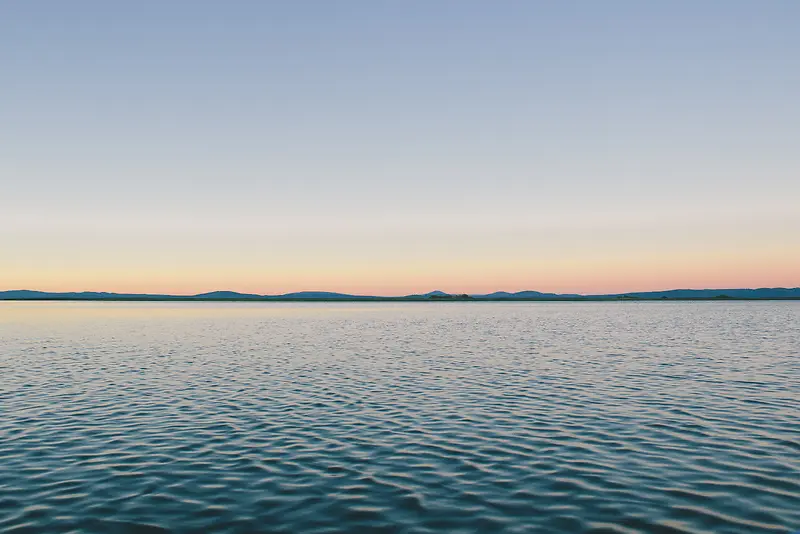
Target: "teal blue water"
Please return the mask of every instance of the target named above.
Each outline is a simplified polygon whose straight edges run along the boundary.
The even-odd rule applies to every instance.
[[[0,532],[461,533],[787,533],[800,528],[800,302],[294,304],[290,303],[6,303],[0,309]]]

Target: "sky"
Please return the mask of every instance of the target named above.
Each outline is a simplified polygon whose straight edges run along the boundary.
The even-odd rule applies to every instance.
[[[0,289],[91,290],[188,294],[221,289],[270,294],[309,289],[393,295],[439,290],[470,293],[525,290],[594,293],[683,288],[800,286],[800,2],[792,0],[554,1],[469,0],[229,2],[144,0],[135,2],[12,0],[0,3]]]

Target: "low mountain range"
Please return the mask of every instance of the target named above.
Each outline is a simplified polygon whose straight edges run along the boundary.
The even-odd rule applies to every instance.
[[[274,295],[263,295],[243,293],[231,291],[217,291],[192,295],[142,294],[99,292],[47,292],[28,290],[0,291],[0,300],[87,300],[91,301],[106,300],[185,301],[390,301],[421,301],[472,300],[483,301],[578,300],[582,301],[601,300],[691,300],[722,299],[756,300],[761,299],[800,299],[800,288],[736,288],[732,289],[678,289],[662,291],[639,292],[591,295],[587,294],[569,294],[549,293],[527,290],[512,293],[501,291],[485,294],[451,294],[438,290],[427,293],[395,297],[360,295],[319,291],[305,291]]]

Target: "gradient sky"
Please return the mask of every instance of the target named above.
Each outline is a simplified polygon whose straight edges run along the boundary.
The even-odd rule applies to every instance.
[[[0,3],[0,289],[93,290],[189,293],[220,289],[267,293],[314,289],[391,295],[438,289],[463,292],[534,289],[545,291],[609,292],[671,288],[800,286],[800,1],[467,1],[141,1],[133,2],[12,0]]]

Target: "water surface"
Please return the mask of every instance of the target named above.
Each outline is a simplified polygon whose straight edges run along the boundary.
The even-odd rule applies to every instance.
[[[253,532],[326,533],[346,532],[451,533],[728,533],[789,532],[800,527],[800,302],[580,303],[87,303],[5,302],[0,311],[0,532]]]

